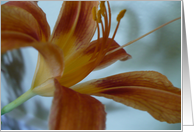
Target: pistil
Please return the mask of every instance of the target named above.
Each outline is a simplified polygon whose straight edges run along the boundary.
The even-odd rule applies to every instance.
[[[107,55],[121,49],[137,41],[150,34],[163,27],[179,19],[181,19],[181,17],[179,17],[177,18],[172,20],[162,25],[147,33],[141,36],[136,39],[129,42],[125,44],[124,45],[117,48],[108,52],[106,55]]]

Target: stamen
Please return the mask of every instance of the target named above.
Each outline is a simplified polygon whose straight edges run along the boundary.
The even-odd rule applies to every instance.
[[[163,27],[179,19],[181,19],[181,17],[179,17],[177,18],[172,20],[160,26],[149,32],[134,40],[129,42],[128,43],[113,50],[108,52],[106,55],[107,55],[121,49],[135,42],[148,35]]]
[[[104,51],[105,53],[107,52],[111,45],[114,39],[120,23],[121,17],[122,19],[126,11],[126,9],[123,10],[118,14],[117,19],[118,23],[115,30],[111,41],[110,40],[108,44],[107,41],[109,36],[111,24],[111,11],[109,2],[107,2],[108,8],[108,13],[106,7],[105,8],[105,3],[103,0],[100,4],[100,9],[97,14],[97,20],[100,24],[101,22],[103,36],[101,37],[103,37],[102,44],[107,46],[105,47]],[[105,26],[104,28],[101,18],[101,13],[104,18],[104,22]]]
[[[94,59],[95,58],[98,60],[97,58],[101,58],[103,54],[106,54],[110,47],[114,39],[120,23],[120,21],[123,17],[126,11],[126,9],[125,9],[121,11],[120,12],[117,17],[118,24],[117,25],[113,35],[111,41],[110,40],[108,44],[107,41],[109,36],[111,24],[111,11],[109,2],[107,2],[108,8],[108,13],[106,7],[105,8],[105,3],[106,2],[102,1],[100,3],[100,11],[99,9],[96,15],[96,7],[94,7],[92,13],[93,11],[93,18],[96,22],[97,20],[98,37],[96,47],[94,53],[91,58],[90,60]],[[98,23],[101,23],[102,31],[102,38],[100,43],[99,40],[99,36],[100,36],[99,34],[100,30],[99,32],[99,27]],[[104,20],[105,28],[101,19],[101,14],[104,18]]]

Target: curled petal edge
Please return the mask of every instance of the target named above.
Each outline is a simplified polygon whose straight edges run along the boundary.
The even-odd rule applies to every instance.
[[[39,51],[46,61],[46,62],[50,68],[53,76],[56,77],[61,76],[64,66],[63,56],[62,52],[59,47],[51,43],[47,43],[41,42],[36,41],[35,39],[28,35],[22,33],[5,31],[1,33],[1,54],[4,53],[9,50],[17,49],[19,48],[32,46],[33,47]]]

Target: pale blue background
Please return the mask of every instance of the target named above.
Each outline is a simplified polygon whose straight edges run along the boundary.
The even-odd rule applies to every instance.
[[[86,78],[83,81],[109,76],[119,73],[131,71],[154,70],[159,72],[167,76],[174,86],[181,88],[181,21],[179,20],[161,29],[125,48],[128,53],[132,55],[132,59],[125,62],[121,62],[119,61],[112,65],[102,70],[93,72]],[[117,34],[115,40],[121,45],[122,45],[134,39],[171,20],[181,16],[181,1],[112,1],[110,2],[112,13],[112,24],[110,36],[111,37],[117,23],[116,21],[116,17],[120,10],[127,9],[126,15],[122,20]],[[158,121],[153,118],[146,112],[134,109],[115,102],[111,100],[97,97],[101,102],[106,105],[107,115],[107,130],[170,130],[181,129],[181,124],[167,124],[167,123]],[[26,102],[21,106],[6,115],[2,116],[2,129],[40,129],[42,130],[47,129],[47,120],[50,106],[52,101],[52,97],[46,97],[36,96]],[[9,82],[5,81],[7,74],[1,74],[1,107],[7,104],[18,96],[14,96],[13,89],[16,89],[19,95],[28,90],[30,87],[36,64],[37,58],[37,51],[31,48],[25,48],[21,50],[23,57],[25,70],[23,71],[24,77],[22,78],[21,89],[17,89]],[[48,21],[52,30],[56,21],[61,5],[61,1],[54,2],[50,1],[46,2],[42,1],[37,4],[46,12]],[[7,58],[12,58],[10,52]],[[7,67],[8,70],[12,70],[13,67]],[[12,59],[6,63],[8,64],[14,60]],[[16,79],[19,75],[15,75]],[[16,57],[14,58],[21,60]],[[2,64],[2,69],[4,68]]]

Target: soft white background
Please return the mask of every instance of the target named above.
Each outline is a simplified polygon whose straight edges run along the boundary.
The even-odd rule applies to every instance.
[[[99,78],[112,75],[119,73],[131,71],[154,70],[159,72],[167,76],[174,86],[181,88],[181,21],[178,20],[131,45],[125,48],[128,53],[132,55],[132,59],[125,62],[118,62],[100,71],[96,71],[92,73],[86,78],[83,81],[89,80],[95,78]],[[142,35],[167,22],[181,16],[181,2],[165,1],[116,1],[110,2],[112,13],[112,27],[111,37],[117,23],[116,21],[116,17],[120,10],[127,9],[126,15],[122,20],[117,34],[115,40],[121,45],[122,45]],[[169,130],[181,129],[181,124],[168,124],[164,122],[160,122],[151,117],[147,112],[140,111],[106,99],[97,97],[101,102],[107,106],[107,129],[110,130]],[[6,115],[15,119],[20,123],[22,129],[29,129],[29,125],[31,129],[47,129],[47,122],[48,112],[52,101],[52,97],[43,97],[37,96],[24,103],[24,109],[27,111],[22,111],[19,107]],[[22,50],[25,62],[25,76],[22,83],[24,91],[26,91],[30,88],[31,82],[36,65],[37,53],[33,48],[26,48]],[[62,2],[42,2],[42,1],[37,4],[44,10],[47,15],[47,18],[52,30],[58,15]],[[8,98],[7,89],[11,89],[8,84],[5,83],[4,79],[4,75],[2,75],[1,83],[1,98],[2,106],[9,103],[5,98]],[[41,108],[37,107],[37,101],[41,104]],[[4,117],[2,117],[3,122]]]

